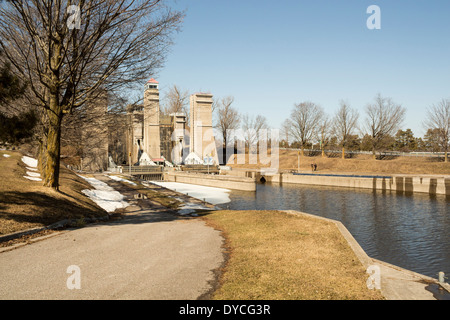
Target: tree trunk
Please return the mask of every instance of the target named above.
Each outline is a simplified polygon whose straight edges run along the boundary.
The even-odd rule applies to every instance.
[[[445,151],[445,157],[444,162],[447,163],[448,163],[448,151]]]
[[[342,147],[342,159],[345,159],[345,147]]]
[[[39,143],[38,160],[38,168],[40,172],[43,179],[45,179],[45,175],[46,155],[45,148],[46,150],[46,132],[44,132],[41,139],[39,139]]]
[[[57,111],[48,111],[48,116],[49,124],[46,145],[45,152],[45,156],[46,160],[44,174],[44,186],[59,190],[59,182],[60,160],[60,148],[61,128],[62,116],[63,114],[59,107],[56,106],[56,101],[56,97],[50,101],[50,105],[56,107],[50,109]]]

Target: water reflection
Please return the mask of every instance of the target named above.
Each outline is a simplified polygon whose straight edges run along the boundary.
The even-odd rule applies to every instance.
[[[231,209],[284,210],[297,210],[341,221],[352,234],[369,256],[436,278],[440,270],[450,275],[450,238],[448,232],[450,225],[450,217],[449,200],[444,196],[431,196],[427,194],[397,194],[396,192],[294,185],[259,184],[256,192],[233,192],[229,195],[232,202],[228,204]]]

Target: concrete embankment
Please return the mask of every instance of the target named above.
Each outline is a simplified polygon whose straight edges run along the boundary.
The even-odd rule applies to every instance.
[[[199,173],[190,173],[171,171],[173,172],[165,172],[164,177],[164,181],[185,183],[205,186],[237,190],[246,191],[256,191],[256,180],[252,178],[234,176],[222,175],[211,175]]]
[[[374,282],[373,284],[376,288],[378,285],[384,297],[388,300],[437,300],[432,286],[437,288],[442,287],[442,291],[439,295],[444,299],[449,296],[450,288],[449,283],[441,283],[432,278],[370,257],[366,253],[343,224],[339,221],[292,210],[283,211],[290,214],[308,216],[334,223],[339,230],[362,265],[367,269],[367,273],[371,275],[366,283],[369,284],[372,280],[376,281],[379,277],[379,283]]]
[[[417,176],[395,175],[388,176],[368,175],[352,175],[326,174],[288,173],[281,173],[270,176],[266,175],[263,176],[266,181],[277,183],[291,183],[311,185],[319,185],[339,187],[360,188],[387,191],[394,191],[404,193],[411,193],[415,192],[444,195],[450,195],[450,177],[438,176]]]
[[[263,171],[255,170],[234,169],[226,173],[233,176],[250,177],[258,181],[276,183],[284,183],[310,185],[317,185],[335,187],[359,188],[386,191],[393,191],[407,194],[416,192],[421,193],[426,193],[434,195],[445,195],[450,196],[450,176],[426,175],[382,175],[360,174],[316,173],[284,173],[268,174]]]

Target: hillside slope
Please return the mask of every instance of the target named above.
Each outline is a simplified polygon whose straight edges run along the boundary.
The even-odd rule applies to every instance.
[[[23,176],[38,176],[38,172],[30,170],[28,165],[22,161],[22,153],[0,150],[0,235],[37,227],[42,227],[64,219],[78,219],[82,217],[98,217],[108,215],[105,211],[99,207],[80,191],[84,189],[93,189],[87,182],[69,170],[62,166],[60,170],[60,193],[42,186],[42,182],[28,179]]]
[[[311,172],[311,163],[317,163],[317,172],[328,173],[359,173],[382,174],[417,174],[450,175],[450,163],[439,162],[436,158],[414,157],[398,157],[390,159],[378,160],[373,160],[371,155],[360,154],[353,158],[343,159],[339,157],[334,158],[328,157],[323,157],[320,155],[312,157],[306,156],[300,157],[300,170],[303,172]],[[279,150],[279,170],[286,171],[292,170],[297,171],[298,167],[298,154],[296,150]],[[247,164],[234,164],[232,160],[227,163],[234,168],[258,168],[267,167],[267,165],[255,164],[248,164],[248,155],[246,159]]]

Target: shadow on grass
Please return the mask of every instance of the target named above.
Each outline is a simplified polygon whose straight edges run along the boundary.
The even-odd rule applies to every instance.
[[[41,192],[26,192],[11,191],[0,193],[0,219],[13,220],[18,223],[26,222],[29,223],[41,223],[47,225],[65,219],[72,219],[84,217],[96,217],[105,216],[106,212],[92,208],[82,206],[68,199],[60,198],[56,198]]]

